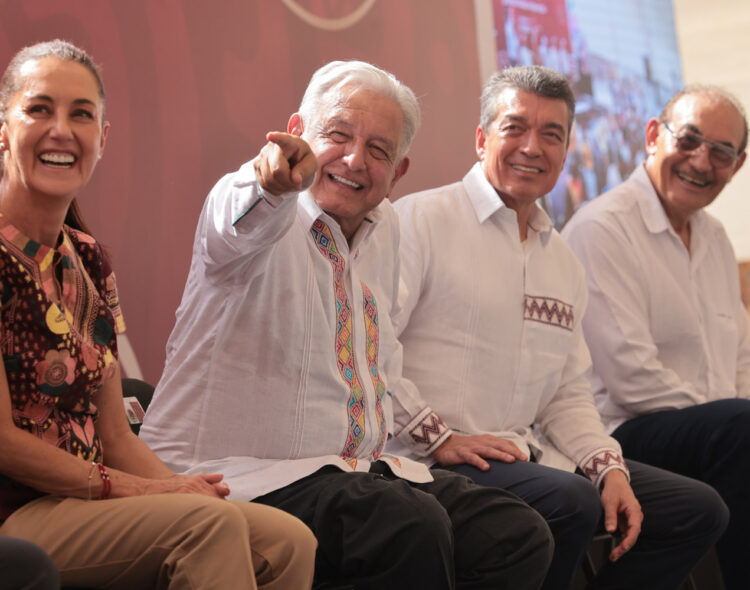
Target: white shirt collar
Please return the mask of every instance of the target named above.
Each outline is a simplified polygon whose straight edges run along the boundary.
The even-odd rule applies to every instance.
[[[667,216],[657,192],[646,170],[645,163],[636,167],[631,176],[631,180],[641,186],[641,190],[634,193],[643,219],[647,229],[654,234],[666,231],[675,233]],[[694,230],[702,227],[705,222],[705,213],[702,209],[691,215],[690,222]]]
[[[319,206],[312,195],[309,191],[303,191],[298,198],[298,210],[307,230],[319,218],[332,228],[337,232],[341,231],[338,223]],[[384,199],[379,205],[369,212],[358,229],[352,242],[352,247],[360,242],[379,221],[383,219],[383,213],[382,208],[387,199]]]
[[[502,210],[512,214],[513,223],[516,223],[517,218],[515,212],[508,209],[486,177],[481,163],[477,162],[463,178],[463,183],[465,187],[470,201],[480,224],[483,223],[495,213]],[[529,219],[529,226],[538,233],[545,233],[553,230],[553,225],[548,215],[536,202]]]

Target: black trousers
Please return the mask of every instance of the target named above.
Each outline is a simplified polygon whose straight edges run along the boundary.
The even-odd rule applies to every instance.
[[[628,459],[632,488],[643,510],[644,516],[641,533],[634,547],[617,562],[606,562],[588,590],[636,589],[641,590],[677,590],[696,563],[713,545],[724,530],[729,518],[726,506],[714,489],[704,483]],[[554,557],[543,586],[544,590],[565,590],[569,587],[594,534],[604,532],[602,507],[599,493],[587,477],[528,462],[504,463],[490,460],[491,470],[484,472],[466,464],[450,468],[471,477],[476,483],[506,489],[520,497],[543,516],[551,529],[555,543]]]
[[[726,588],[730,590],[747,589],[749,585],[747,569],[750,562],[750,544],[747,539],[750,526],[750,399],[724,399],[678,410],[669,410],[641,416],[627,421],[615,430],[613,436],[622,444],[624,456],[705,482],[715,489],[729,508],[730,518],[725,532],[716,545]]]
[[[345,472],[333,467],[326,467],[299,481],[254,500],[286,511],[298,517],[312,529],[319,542],[316,564],[316,582],[350,583],[358,589],[388,590],[443,589],[497,589],[532,590],[541,586],[552,556],[553,544],[550,531],[541,516],[512,494],[503,490],[478,486],[468,478],[448,471],[435,471],[433,483],[415,484],[395,477],[384,463],[375,461],[369,473]]]

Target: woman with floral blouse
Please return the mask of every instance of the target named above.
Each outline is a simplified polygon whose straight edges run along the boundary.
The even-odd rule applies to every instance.
[[[114,277],[106,255],[83,223],[74,196],[88,181],[103,152],[110,124],[104,120],[105,94],[98,68],[84,51],[66,42],[57,40],[24,48],[13,58],[0,83],[0,354],[0,535],[26,538],[49,553],[59,570],[63,585],[121,588],[310,588],[316,541],[303,524],[287,514],[265,506],[225,500],[230,491],[220,474],[175,475],[130,430],[123,405],[116,337],[124,328]]]

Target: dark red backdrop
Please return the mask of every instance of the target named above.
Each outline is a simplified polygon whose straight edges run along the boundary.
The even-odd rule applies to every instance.
[[[474,160],[473,137],[478,114],[479,79],[473,2],[421,0],[297,0],[293,3],[330,23],[370,7],[360,20],[341,30],[325,30],[307,23],[290,9],[291,0],[109,0],[0,0],[0,62],[4,66],[12,53],[26,44],[60,36],[88,49],[103,67],[108,96],[108,118],[113,125],[103,160],[80,200],[91,227],[113,256],[130,339],[146,379],[155,383],[161,372],[166,344],[187,273],[195,224],[206,193],[221,175],[257,154],[267,130],[284,129],[289,115],[294,111],[313,70],[332,59],[365,59],[392,71],[414,89],[423,105],[423,126],[411,150],[412,167],[397,189],[396,196],[459,179]]]

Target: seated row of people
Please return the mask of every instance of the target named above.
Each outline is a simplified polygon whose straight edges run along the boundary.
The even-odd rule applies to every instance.
[[[742,107],[719,88],[691,88],[675,97],[647,129],[647,160],[622,187],[582,209],[564,232],[587,272],[536,202],[553,187],[564,164],[576,103],[565,76],[539,66],[509,68],[493,76],[484,88],[475,139],[478,161],[460,182],[388,202],[394,186],[409,168],[408,149],[419,125],[420,108],[413,92],[389,73],[363,62],[333,62],[316,71],[285,132],[270,132],[261,153],[212,188],[200,216],[187,285],[167,347],[167,363],[140,433],[144,443],[130,434],[121,404],[114,334],[123,328],[113,276],[103,251],[81,225],[74,197],[92,174],[107,134],[102,81],[89,57],[67,43],[55,42],[24,50],[11,64],[0,88],[0,144],[5,169],[0,184],[0,238],[4,379],[0,385],[0,433],[9,450],[0,467],[8,481],[0,489],[1,533],[25,537],[50,552],[66,584],[219,588],[305,588],[316,583],[361,588],[567,588],[597,529],[620,535],[592,588],[678,588],[699,558],[717,541],[726,587],[741,588],[746,545],[737,541],[745,524],[747,399],[750,395],[750,329],[740,303],[735,259],[722,228],[703,211],[744,162],[748,128]]]

